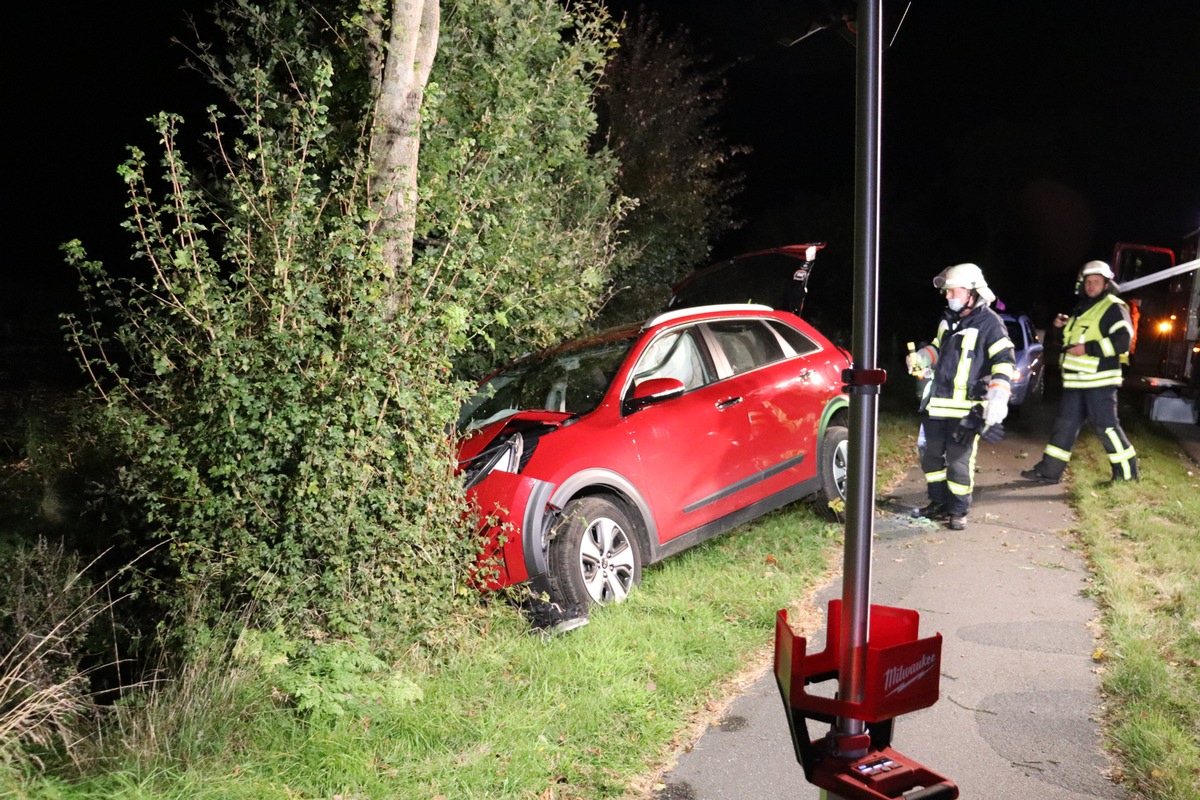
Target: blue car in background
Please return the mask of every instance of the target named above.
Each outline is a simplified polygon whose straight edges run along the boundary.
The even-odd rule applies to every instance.
[[[1012,383],[1012,394],[1010,400],[1010,413],[1019,412],[1021,407],[1039,402],[1044,394],[1045,357],[1043,345],[1039,338],[1038,332],[1027,315],[1000,312],[1000,316],[1007,326],[1008,334],[1014,345],[1016,360],[1015,364],[1016,370]]]

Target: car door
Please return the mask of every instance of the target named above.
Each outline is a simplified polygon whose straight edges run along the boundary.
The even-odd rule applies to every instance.
[[[684,382],[684,394],[628,412],[625,422],[637,449],[644,492],[654,512],[660,544],[725,515],[738,506],[727,490],[744,475],[744,457],[739,454],[749,433],[747,421],[732,387],[719,380],[703,335],[694,324],[661,331],[640,354],[625,393],[627,397],[640,381],[670,376]]]
[[[819,419],[831,392],[825,371],[812,362],[822,357],[820,346],[797,330],[777,320],[742,318],[710,322],[705,329],[715,343],[718,370],[724,358],[731,376],[723,383],[729,394],[742,398],[737,410],[744,416],[744,433],[738,457],[737,507],[743,507],[816,475]]]
[[[1025,343],[1027,351],[1026,366],[1029,376],[1028,381],[1031,391],[1039,385],[1044,367],[1044,347],[1040,340],[1031,320],[1026,316],[1022,316],[1021,320],[1025,337]]]

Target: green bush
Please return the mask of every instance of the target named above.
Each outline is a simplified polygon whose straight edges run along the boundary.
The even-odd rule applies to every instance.
[[[209,164],[194,170],[185,157],[180,118],[164,112],[153,119],[163,149],[156,165],[137,147],[119,171],[128,191],[136,274],[123,278],[90,259],[79,241],[64,245],[67,260],[78,270],[89,314],[69,320],[70,334],[93,383],[95,435],[118,462],[98,493],[120,535],[157,549],[137,584],[204,628],[235,608],[252,608],[258,628],[411,642],[453,617],[466,597],[478,544],[462,524],[466,510],[455,472],[452,429],[468,385],[455,377],[575,329],[586,321],[604,280],[620,206],[611,193],[612,160],[586,148],[596,122],[589,101],[610,41],[605,18],[539,3],[445,2],[441,47],[425,113],[415,262],[386,264],[369,157],[372,113],[362,51],[366,45],[358,3],[335,4],[337,13],[317,14],[309,5],[280,0],[263,8],[231,3],[217,20],[230,39],[226,57],[198,50],[233,112],[210,109]]]
[[[611,324],[648,318],[665,308],[670,288],[692,269],[707,264],[713,242],[741,224],[733,209],[733,200],[741,190],[744,178],[735,162],[748,148],[727,144],[716,122],[726,98],[725,70],[690,39],[686,30],[664,31],[657,16],[642,8],[623,32],[619,49],[608,67],[598,101],[604,136],[622,165],[618,181],[623,192],[638,201],[625,220],[626,232],[622,243],[628,252],[615,273],[615,294],[603,311],[602,320]]]

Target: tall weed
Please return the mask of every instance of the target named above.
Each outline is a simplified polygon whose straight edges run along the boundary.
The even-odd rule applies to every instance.
[[[17,547],[7,554],[6,567],[0,574],[0,606],[7,610],[0,620],[0,761],[7,765],[28,758],[41,767],[44,756],[54,753],[75,759],[76,747],[95,711],[85,649],[95,621],[110,607],[104,596],[107,585],[92,586],[77,555],[65,550],[61,542],[53,543],[41,538],[31,547]]]

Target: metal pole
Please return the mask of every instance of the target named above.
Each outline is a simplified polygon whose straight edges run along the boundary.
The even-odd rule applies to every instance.
[[[879,197],[882,40],[881,0],[857,0],[857,95],[853,337],[852,348],[858,370],[876,369]],[[841,622],[842,639],[839,652],[839,693],[842,699],[861,703],[865,696],[865,660],[869,621],[878,402],[878,386],[855,387],[850,396],[850,463],[844,556]],[[855,736],[866,732],[864,721],[838,717],[835,724],[835,737]]]

